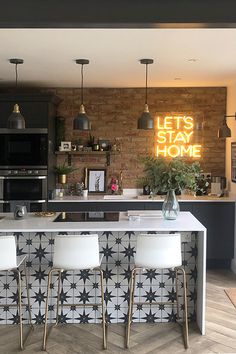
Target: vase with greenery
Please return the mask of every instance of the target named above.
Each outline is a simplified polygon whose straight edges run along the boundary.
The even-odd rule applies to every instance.
[[[67,175],[71,173],[76,170],[78,169],[72,166],[66,165],[65,161],[62,165],[57,165],[54,169],[55,172],[58,176],[58,182],[62,184],[65,184],[67,180]]]
[[[202,173],[199,162],[187,163],[184,158],[177,158],[169,159],[162,157],[151,157],[149,156],[142,159],[144,166],[144,171],[145,175],[142,179],[142,184],[150,186],[151,195],[166,194],[166,196],[162,210],[163,214],[166,219],[176,219],[179,212],[179,205],[176,197],[176,193],[180,193],[183,189],[188,189],[192,191],[196,191],[197,185],[197,179],[200,175]]]

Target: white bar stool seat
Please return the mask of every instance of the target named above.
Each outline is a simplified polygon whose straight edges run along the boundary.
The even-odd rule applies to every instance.
[[[31,316],[31,310],[28,284],[26,268],[26,256],[21,257],[17,257],[16,252],[16,242],[14,236],[0,236],[0,271],[11,271],[17,273],[17,279],[18,301],[17,305],[7,304],[8,305],[2,304],[0,306],[2,307],[7,306],[11,307],[12,306],[17,306],[18,310],[19,317],[20,339],[20,346],[21,350],[23,350],[27,339],[30,333],[33,328]],[[23,340],[23,323],[22,306],[26,306],[29,313],[30,330]],[[23,265],[25,276],[25,280],[27,295],[27,305],[22,303],[22,282],[21,277],[22,275],[19,268]]]
[[[181,234],[140,234],[137,238],[135,261],[135,265],[131,273],[130,288],[130,295],[128,313],[128,319],[126,337],[126,345],[129,349],[130,334],[132,319],[134,302],[135,284],[136,274],[139,270],[141,273],[143,269],[165,269],[174,268],[176,275],[176,292],[177,314],[177,318],[179,318],[178,272],[182,272],[183,278],[183,288],[184,310],[184,316],[183,335],[185,348],[188,348],[189,344],[188,335],[187,298],[186,292],[187,290],[185,270],[182,266],[181,245]],[[159,302],[152,302],[150,304],[156,304]]]
[[[56,320],[55,327],[58,323],[58,318],[59,306],[71,306],[75,304],[67,304],[61,305],[59,304],[61,287],[61,275],[64,270],[79,270],[88,269],[100,272],[101,298],[102,317],[103,339],[103,348],[107,349],[107,340],[106,327],[104,303],[103,276],[103,272],[101,266],[102,257],[99,257],[99,249],[98,234],[89,234],[87,235],[58,235],[55,237],[53,261],[53,267],[50,271],[48,277],[48,283],[46,303],[44,332],[43,339],[43,350],[46,350],[46,346],[48,334],[47,332],[48,314],[48,306],[50,291],[50,287],[52,275],[53,272],[59,272],[58,283],[57,301]],[[78,306],[92,306],[96,304],[76,304]]]

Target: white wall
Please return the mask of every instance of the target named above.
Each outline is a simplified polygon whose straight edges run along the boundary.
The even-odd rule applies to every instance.
[[[233,118],[229,118],[228,117],[227,122],[228,125],[231,130],[231,138],[227,138],[226,141],[226,176],[228,183],[229,191],[234,194],[236,195],[236,183],[232,183],[231,180],[231,142],[236,142],[236,120]],[[236,81],[235,84],[231,85],[227,87],[227,115],[233,115],[236,111]],[[236,273],[236,226],[235,228],[235,233],[234,258],[231,263],[231,267],[234,273]]]

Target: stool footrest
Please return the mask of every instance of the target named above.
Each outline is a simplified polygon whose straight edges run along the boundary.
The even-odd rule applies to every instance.
[[[172,302],[166,301],[168,302],[164,302],[160,301],[161,302],[155,301],[146,301],[142,302],[133,302],[133,305],[158,305],[160,304],[173,306],[177,306],[177,302],[176,301]]]
[[[79,304],[71,304],[65,303],[67,304],[58,304],[59,307],[65,307],[63,306],[67,307],[72,306],[78,307],[77,306],[79,307],[90,306],[102,306],[102,304],[100,303],[95,303]]]
[[[16,304],[0,304],[0,308],[7,307],[17,307],[20,305]],[[29,305],[27,304],[21,304],[22,307],[26,307]],[[29,307],[32,308],[32,306]]]

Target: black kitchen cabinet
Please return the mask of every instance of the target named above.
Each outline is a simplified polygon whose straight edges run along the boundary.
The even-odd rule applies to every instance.
[[[180,202],[180,211],[189,211],[207,228],[207,268],[230,268],[230,262],[234,255],[234,234],[235,212],[235,202],[207,202]],[[154,201],[132,202],[98,202],[54,202],[52,201],[48,203],[48,211],[116,211],[139,210],[161,210],[163,202],[162,201],[152,202]]]
[[[235,202],[218,202],[214,203],[206,202],[201,203],[193,203],[193,208],[192,212],[195,217],[207,228],[207,263],[209,268],[214,267],[223,267],[230,268],[230,262],[234,255],[234,235],[235,213]]]
[[[47,181],[48,191],[55,189],[56,180],[55,179],[54,166],[56,165],[55,148],[55,121],[57,105],[59,104],[60,100],[58,97],[52,94],[45,94],[34,92],[36,93],[19,93],[15,94],[9,93],[0,93],[0,129],[6,129],[8,118],[13,110],[14,104],[18,103],[21,113],[25,119],[25,125],[26,129],[30,128],[39,129],[45,129],[45,134],[47,134],[48,158]]]
[[[56,114],[55,107],[60,101],[55,95],[49,94],[42,94],[38,93],[32,94],[5,94],[1,93],[0,96],[0,128],[7,128],[7,121],[9,117],[13,110],[14,104],[19,104],[20,109],[21,113],[25,119],[26,124],[26,128],[46,128],[51,130],[52,118],[53,120]]]
[[[144,210],[145,208],[145,203],[129,202],[74,202],[56,202],[50,201],[52,202],[48,202],[48,211],[57,211],[55,212],[63,211],[67,212],[84,211],[84,212],[91,211],[116,211],[139,210]]]

